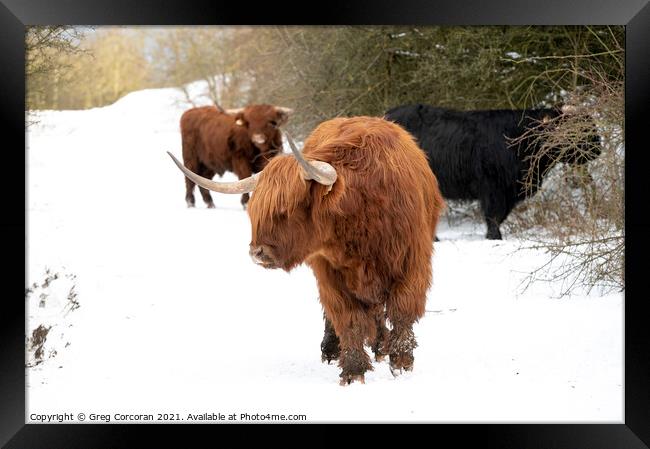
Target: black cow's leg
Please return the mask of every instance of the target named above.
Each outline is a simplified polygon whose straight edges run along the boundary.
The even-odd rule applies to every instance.
[[[486,238],[493,240],[502,240],[502,235],[500,229],[499,222],[494,218],[486,216],[485,218],[487,226],[487,231]]]
[[[505,219],[510,209],[507,205],[506,194],[493,186],[485,186],[482,191],[487,192],[484,197],[481,198],[481,205],[487,226],[487,230],[486,239],[501,240],[502,236],[500,230],[500,225]]]
[[[500,230],[500,226],[510,213],[514,206],[513,202],[504,197],[505,201],[505,205],[500,205],[494,209],[489,209],[485,216],[488,229],[486,234],[487,239],[501,240],[502,236]]]
[[[206,189],[202,187],[199,187],[199,190],[204,201],[208,208],[215,208],[210,192]],[[216,172],[211,170],[201,163],[199,166],[199,170],[198,174],[203,177],[208,179],[212,179]]]
[[[333,360],[337,360],[340,355],[340,344],[339,339],[335,332],[334,328],[330,320],[324,314],[325,322],[325,328],[324,335],[323,339],[321,343],[321,358],[324,363],[325,360],[329,364]]]

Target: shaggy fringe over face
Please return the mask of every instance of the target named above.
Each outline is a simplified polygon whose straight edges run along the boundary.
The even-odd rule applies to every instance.
[[[305,141],[303,154],[306,159],[328,162],[337,170],[338,178],[331,191],[316,182],[304,180],[304,175],[297,161],[291,156],[281,156],[271,161],[261,176],[249,207],[254,245],[258,236],[282,241],[299,254],[301,263],[311,253],[327,247],[331,258],[341,260],[355,260],[357,274],[348,276],[348,287],[354,283],[358,294],[369,299],[374,295],[387,296],[379,276],[385,276],[391,282],[406,278],[408,272],[429,270],[424,284],[418,280],[416,290],[429,287],[431,246],[439,214],[444,206],[435,178],[431,173],[426,158],[409,133],[399,126],[376,117],[335,118],[323,123]],[[403,286],[406,293],[413,286]]]
[[[267,226],[274,227],[279,217],[284,217],[293,215],[299,206],[309,206],[309,187],[310,181],[305,180],[302,169],[294,157],[287,155],[272,159],[260,176],[257,187],[253,194],[255,201],[250,203],[249,212],[252,226],[253,236],[261,226]]]

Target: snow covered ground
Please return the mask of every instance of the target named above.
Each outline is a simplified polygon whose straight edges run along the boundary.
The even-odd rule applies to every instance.
[[[434,282],[428,296],[426,316],[416,325],[415,371],[393,379],[386,362],[375,363],[364,384],[338,385],[339,367],[321,363],[319,347],[323,331],[322,312],[312,271],[302,266],[290,273],[259,268],[249,260],[250,224],[237,196],[213,195],[217,209],[206,210],[197,192],[197,209],[185,208],[183,177],[164,151],[180,155],[179,118],[185,107],[180,93],[172,88],[131,93],[111,106],[83,111],[40,111],[38,124],[28,129],[28,273],[26,297],[28,312],[27,422],[39,421],[37,414],[72,413],[76,422],[80,413],[109,415],[112,423],[116,414],[172,414],[162,418],[188,420],[188,414],[243,414],[305,414],[308,421],[545,422],[623,422],[623,295],[590,293],[558,299],[559,285],[538,282],[523,292],[520,283],[527,273],[546,262],[544,253],[518,249],[527,243],[506,234],[504,241],[485,241],[483,223],[441,224],[434,253]],[[47,329],[46,341],[33,341],[31,333],[41,325]],[[37,346],[44,348],[38,361],[34,354]]]

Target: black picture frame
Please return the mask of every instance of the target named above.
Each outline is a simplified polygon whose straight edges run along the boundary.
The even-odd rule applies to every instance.
[[[622,424],[486,424],[425,426],[416,428],[431,445],[451,440],[455,446],[514,448],[561,448],[608,449],[647,448],[650,443],[650,328],[647,324],[645,280],[650,220],[646,212],[648,151],[646,128],[649,124],[650,86],[650,5],[647,0],[561,0],[506,0],[475,2],[467,0],[447,0],[434,2],[423,0],[344,2],[333,1],[317,4],[270,3],[255,6],[254,13],[239,2],[224,3],[202,0],[127,1],[121,0],[0,0],[0,122],[5,136],[2,155],[5,160],[2,178],[5,210],[0,216],[0,241],[5,254],[1,275],[8,293],[0,311],[1,356],[0,365],[0,444],[10,448],[116,447],[131,443],[136,433],[154,441],[178,442],[183,447],[198,445],[198,434],[215,431],[212,426],[189,427],[180,425],[47,425],[25,424],[25,311],[19,300],[20,278],[26,276],[26,246],[21,245],[21,235],[26,237],[26,201],[28,172],[19,169],[26,161],[26,152],[21,156],[18,147],[25,144],[24,109],[24,30],[27,25],[64,24],[87,25],[286,24],[418,24],[441,25],[570,25],[605,24],[626,26],[626,156],[625,180],[626,202],[625,379],[625,416]],[[404,426],[362,429],[365,444],[417,444]],[[239,442],[245,444],[252,436],[241,427],[227,426],[218,429],[238,434]],[[263,435],[288,428],[267,425],[257,427],[253,433]],[[307,432],[339,439],[331,430],[319,426]],[[20,194],[20,186],[25,186],[24,196]],[[194,437],[186,441],[189,431]],[[288,445],[294,439],[283,439]]]

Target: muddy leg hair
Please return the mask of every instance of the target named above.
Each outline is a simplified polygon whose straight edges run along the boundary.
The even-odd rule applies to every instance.
[[[370,359],[364,348],[363,343],[367,336],[369,328],[374,328],[374,323],[364,314],[356,314],[352,321],[353,326],[347,326],[341,330],[341,354],[339,360],[339,366],[342,370],[340,376],[340,385],[346,385],[356,381],[363,383],[365,382],[365,372],[373,369]]]
[[[354,381],[364,382],[364,375],[366,371],[372,369],[370,358],[364,348],[364,341],[374,341],[376,330],[376,323],[368,307],[346,291],[342,274],[331,266],[328,262],[321,258],[317,258],[309,262],[317,278],[321,304],[322,304],[327,317],[330,321],[339,340],[340,350],[339,360],[340,374],[340,385],[347,385]]]
[[[426,298],[426,292],[428,285],[425,279],[413,279],[409,284],[408,280],[394,290],[387,303],[387,315],[392,327],[388,339],[388,348],[391,373],[397,375],[404,371],[412,371],[414,363],[413,350],[418,347],[412,327],[417,320],[424,315]]]
[[[396,376],[404,371],[412,371],[414,362],[413,350],[418,346],[412,328],[412,322],[399,322],[393,323],[393,327],[389,335],[389,360],[391,373]]]

